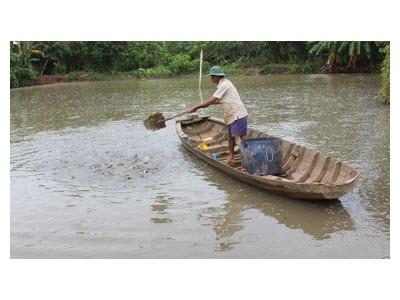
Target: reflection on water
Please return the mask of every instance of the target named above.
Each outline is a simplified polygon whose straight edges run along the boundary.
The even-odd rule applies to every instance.
[[[173,115],[194,104],[198,96],[197,78],[192,77],[160,80],[138,80],[107,82],[87,82],[37,87],[11,91],[10,175],[11,185],[11,257],[22,258],[278,258],[352,257],[379,258],[389,256],[390,222],[389,195],[389,107],[380,105],[378,97],[379,77],[366,75],[282,75],[278,76],[238,76],[232,78],[249,110],[249,124],[254,128],[301,144],[341,159],[355,166],[360,171],[360,181],[353,191],[335,202],[304,202],[274,195],[233,179],[194,157],[180,146],[172,121],[163,129],[151,133],[144,128],[142,121],[153,112],[160,111],[167,115]],[[221,118],[221,108],[214,105],[206,113]],[[213,91],[214,86],[206,80],[203,92],[205,96]]]
[[[354,225],[350,215],[339,200],[329,201],[306,201],[290,199],[282,196],[274,195],[257,188],[251,187],[241,182],[234,179],[227,178],[222,174],[215,174],[215,171],[209,168],[202,162],[197,162],[195,158],[185,155],[187,159],[191,159],[196,168],[204,172],[205,176],[205,180],[209,181],[219,189],[225,191],[227,196],[226,201],[218,210],[218,214],[213,210],[207,209],[200,215],[200,219],[211,220],[216,234],[217,245],[216,251],[225,251],[232,250],[235,244],[241,243],[235,240],[234,235],[245,228],[246,221],[245,212],[254,209],[267,217],[275,219],[278,224],[282,224],[290,229],[299,229],[316,240],[321,240],[330,238],[332,233],[348,230],[354,230]],[[182,146],[181,151],[186,151]]]
[[[272,217],[280,224],[292,229],[300,229],[305,233],[310,235],[314,238],[320,240],[329,238],[332,233],[344,230],[354,230],[353,224],[350,216],[339,200],[332,203],[305,203],[301,201],[293,201],[294,205],[287,203],[293,200],[283,199],[277,199],[271,196],[266,201],[258,200],[242,200],[238,203],[232,202],[236,200],[230,201],[224,205],[224,210],[225,214],[214,228],[219,238],[229,237],[244,227],[240,224],[244,221],[243,216],[243,211],[254,208],[262,212],[265,216]]]
[[[174,221],[170,218],[169,218],[165,216],[169,214],[167,210],[171,204],[171,200],[174,198],[165,193],[158,193],[156,196],[155,202],[151,205],[152,211],[156,212],[161,216],[159,217],[154,217],[150,220],[154,223],[170,223]]]

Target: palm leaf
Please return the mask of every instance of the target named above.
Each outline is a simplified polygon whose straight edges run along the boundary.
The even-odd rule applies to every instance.
[[[337,49],[336,45],[337,47],[337,42],[335,41],[330,41],[332,42],[328,42],[328,47],[331,53],[332,52],[336,52],[336,47]]]
[[[338,52],[342,52],[344,48],[348,46],[350,42],[346,41],[343,42],[342,41],[338,49]]]
[[[354,53],[354,47],[356,42],[350,42],[349,51],[349,55],[353,55]]]
[[[362,43],[364,44],[364,48],[367,56],[369,60],[370,58],[371,60],[371,51],[370,44],[371,43],[367,42]]]
[[[317,42],[309,51],[310,53],[314,53],[318,55],[323,49],[324,48],[325,48],[324,42]]]

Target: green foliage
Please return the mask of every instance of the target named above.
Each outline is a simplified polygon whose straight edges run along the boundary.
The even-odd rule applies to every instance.
[[[118,76],[114,74],[108,74],[97,72],[92,72],[94,71],[90,72],[89,71],[90,78],[91,80],[96,81],[100,81],[113,80],[118,78]]]
[[[379,47],[379,42],[373,42],[349,41],[345,41],[343,42],[339,42],[339,46],[337,51],[340,53],[347,53],[348,56],[359,55],[363,53],[366,57],[370,59],[371,58],[372,50],[371,48],[375,46],[375,47]]]
[[[134,77],[145,78],[163,78],[171,76],[173,74],[167,67],[163,66],[159,66],[155,67],[146,69],[141,68],[136,71],[131,73]]]
[[[309,51],[309,53],[317,56],[325,52],[331,53],[336,52],[337,46],[337,42],[333,41],[322,41],[318,42],[311,42],[308,44],[312,46]]]
[[[287,72],[291,74],[301,73],[302,74],[309,73],[313,73],[313,69],[311,64],[309,63],[304,63],[300,64],[294,63],[288,65]]]
[[[83,42],[62,42],[56,41],[54,42],[38,41],[32,43],[32,48],[43,53],[40,66],[37,68],[41,67],[41,73],[48,74],[61,74],[79,70],[82,68],[82,57],[85,55],[84,50],[86,44]]]
[[[140,68],[151,68],[161,64],[163,59],[166,52],[165,44],[162,42],[128,42],[118,54],[114,55],[115,62],[112,68],[116,70],[123,71],[127,71],[136,70]]]
[[[224,70],[225,74],[230,75],[232,75],[239,74],[241,69],[240,64],[240,62],[235,62],[233,63],[224,65]]]
[[[195,42],[193,46],[195,50],[204,49],[204,58],[212,65],[224,65],[236,62],[240,59],[240,64],[244,67],[261,67],[267,64],[274,63],[286,63],[290,61],[304,62],[308,57],[308,50],[306,42],[266,42],[244,41],[237,42],[233,41],[215,41],[211,42]]]
[[[82,56],[84,63],[84,68],[97,71],[109,72],[114,69],[115,69],[115,65],[122,64],[121,61],[123,55],[129,43],[126,42],[84,42],[82,50]]]
[[[15,50],[10,53],[10,87],[13,88],[27,86],[32,85],[34,80],[37,76],[37,72],[32,68],[31,48],[31,44],[28,42],[21,42],[15,48]]]
[[[178,54],[171,56],[168,61],[167,64],[168,69],[174,74],[179,75],[186,73],[191,73],[198,69],[199,64],[194,61],[192,62],[189,55],[188,54],[178,53]]]
[[[381,44],[381,48],[379,50],[380,53],[384,53],[385,54],[390,53],[390,42],[382,42]]]
[[[352,41],[322,41],[318,42],[309,42],[310,47],[309,51],[310,55],[317,56],[324,56],[325,54],[327,60],[325,66],[330,66],[329,70],[336,70],[332,67],[336,65],[344,67],[342,69],[346,70],[355,69],[356,65],[361,67],[369,65],[373,62],[381,59],[378,54],[379,52],[380,42]]]
[[[388,104],[390,103],[390,44],[388,43],[384,45],[383,46],[380,51],[385,54],[385,57],[381,67],[382,81],[382,85],[380,93],[381,93],[382,101],[383,103]]]
[[[326,41],[314,42],[288,41],[273,42],[269,41],[193,41],[131,41],[127,42],[97,41],[80,42],[43,41],[21,42],[18,47],[10,45],[11,54],[10,59],[11,68],[10,75],[10,85],[14,87],[31,84],[38,74],[69,74],[69,80],[80,80],[80,72],[88,73],[93,80],[104,78],[133,77],[145,78],[150,77],[165,77],[184,74],[197,73],[199,69],[199,51],[204,49],[203,71],[205,75],[213,65],[221,65],[228,75],[244,72],[248,74],[263,72],[268,74],[273,73],[305,73],[318,72],[322,65],[328,62],[340,66],[332,71],[346,71],[344,65],[351,63],[361,67],[380,66],[385,54],[378,51],[378,42],[349,42]]]
[[[15,88],[20,86],[19,83],[19,78],[18,74],[20,69],[19,62],[19,58],[17,54],[13,53],[11,53],[10,58],[10,84],[11,88]]]
[[[19,84],[15,87],[21,87],[28,86],[32,85],[34,80],[37,76],[37,73],[31,68],[19,68],[17,70],[12,77],[17,78],[17,82],[15,83]]]

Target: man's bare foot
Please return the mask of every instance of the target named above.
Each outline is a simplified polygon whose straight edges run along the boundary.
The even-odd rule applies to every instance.
[[[235,164],[234,157],[230,156],[229,155],[226,161],[226,163],[230,166],[234,166]]]

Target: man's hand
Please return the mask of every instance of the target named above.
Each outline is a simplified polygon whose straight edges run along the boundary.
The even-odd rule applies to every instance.
[[[188,111],[190,113],[192,113],[196,111],[201,108],[206,108],[212,105],[220,104],[221,99],[217,98],[212,96],[204,103],[197,105],[191,107]]]
[[[197,105],[193,106],[188,110],[189,113],[193,113],[197,111],[198,107]]]

